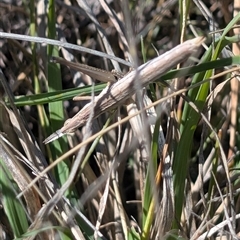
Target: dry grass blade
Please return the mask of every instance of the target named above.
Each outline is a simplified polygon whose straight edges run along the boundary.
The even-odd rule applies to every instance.
[[[224,228],[228,223],[229,221],[227,220],[225,220],[223,221],[210,229],[210,230],[203,234],[197,237],[198,240],[204,240],[211,237],[220,230]],[[237,214],[236,217],[236,219],[240,219],[240,214]],[[229,239],[229,237],[232,237],[228,235],[223,239]],[[231,216],[230,221],[234,220],[233,219]],[[240,238],[236,238],[234,239],[238,239]]]
[[[97,56],[104,57],[108,59],[114,59],[114,61],[118,61],[118,62],[130,67],[132,66],[131,63],[128,62],[120,58],[113,56],[115,55],[111,55],[101,52],[97,51],[87,48],[73,44],[68,43],[51,39],[44,38],[38,37],[25,36],[25,35],[9,33],[4,32],[0,32],[0,38],[13,39],[17,39],[17,40],[33,42],[43,44],[47,44],[61,47],[75,50],[76,51],[82,52],[86,52]]]
[[[0,239],[97,239],[128,240],[167,239],[221,239],[238,239],[240,231],[239,201],[240,197],[240,162],[239,145],[240,119],[238,83],[239,79],[239,52],[229,49],[240,40],[236,28],[240,18],[240,13],[234,14],[238,1],[177,0],[145,1],[80,0],[74,1],[30,1],[31,6],[27,8],[24,1],[7,0],[0,6],[0,30],[0,99],[0,171],[0,231]],[[93,81],[94,79],[110,83],[104,84]],[[122,74],[117,77],[111,69]],[[50,75],[53,64],[56,72]],[[45,143],[58,139],[46,145],[42,143],[46,137]],[[51,45],[55,51],[51,53]],[[64,134],[68,135],[57,140]]]
[[[102,220],[104,212],[105,212],[107,205],[107,200],[109,192],[109,187],[110,177],[109,177],[106,182],[105,189],[102,197],[100,201],[99,207],[98,218],[96,225],[96,229],[94,233],[95,240],[98,236],[97,232],[98,233]]]
[[[125,59],[129,59],[131,63],[132,61],[132,57],[129,53],[129,46],[125,35],[124,34],[124,22],[120,20],[116,13],[109,5],[105,0],[100,0],[100,2],[103,8],[108,15],[118,33],[119,36],[122,43],[123,49],[123,51],[125,55]],[[123,19],[123,16],[120,17]]]
[[[162,180],[162,188],[161,199],[160,203],[155,206],[156,212],[156,217],[154,227],[155,238],[160,239],[162,239],[165,235],[171,228],[171,224],[173,219],[174,219],[174,196],[173,187],[172,174],[172,170],[170,156],[166,156],[166,157],[163,161]]]
[[[0,136],[1,156],[1,157],[3,161],[4,162],[16,183],[17,183],[20,190],[24,190],[26,185],[29,183],[30,179],[27,173],[19,163],[19,160],[16,159],[15,154],[16,148],[14,151],[14,147],[1,135]],[[40,200],[34,189],[35,188],[29,188],[23,195],[27,205],[29,214],[31,219],[34,219],[35,216],[41,207]],[[1,170],[2,172],[2,167]],[[35,204],[32,203],[34,202]]]
[[[95,26],[97,29],[99,35],[103,43],[107,53],[114,56],[112,48],[106,36],[106,34],[104,30],[94,15],[90,7],[89,6],[87,1],[83,0],[77,0],[78,5],[82,8],[95,25]],[[120,68],[118,63],[114,61],[112,61],[112,63],[115,69],[120,72]]]
[[[139,76],[137,80],[142,87],[147,85],[175,66],[179,63],[183,61],[193,54],[200,47],[204,40],[203,36],[190,40],[189,40],[158,57],[144,64],[137,69],[131,72],[117,82],[107,87],[95,98],[94,103],[94,118],[105,112],[117,107],[118,105],[123,103],[133,95],[136,91],[134,82],[136,76]],[[78,113],[72,118],[67,120],[62,128],[51,135],[46,139],[45,139],[44,143],[48,143],[55,140],[60,137],[67,133],[73,132],[79,127],[85,124],[88,120],[90,115],[92,103],[89,103]]]

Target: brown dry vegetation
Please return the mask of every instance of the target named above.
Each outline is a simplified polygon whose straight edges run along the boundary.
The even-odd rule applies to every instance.
[[[239,91],[238,68],[225,74],[226,70],[238,66],[234,57],[240,54],[238,38],[227,38],[239,34],[238,14],[240,7],[238,1],[203,1],[206,7],[205,13],[210,13],[207,20],[196,1],[179,1],[170,0],[148,1],[123,1],[109,0],[107,5],[104,1],[68,1],[58,0],[49,9],[44,1],[0,0],[0,77],[1,82],[0,127],[0,239],[180,239],[238,239],[240,230],[239,172]],[[52,56],[59,56],[71,61],[110,71],[114,69],[124,74],[187,40],[198,36],[206,36],[205,47],[197,48],[193,56],[174,68],[189,67],[206,62],[201,71],[178,73],[157,79],[143,90],[139,83],[137,94],[130,100],[94,119],[90,116],[86,125],[80,127],[75,132],[46,145],[42,141],[63,126],[65,120],[73,118],[90,100],[72,101],[76,95],[97,96],[106,85],[82,73],[51,61]],[[59,47],[51,47],[43,40],[38,44],[26,37],[33,36],[54,39],[85,47],[85,51]],[[171,94],[171,96],[137,117],[120,122],[123,118]],[[125,64],[92,54],[89,50],[96,50],[126,60]],[[25,40],[13,36],[3,37],[1,33],[12,33],[26,36]],[[218,52],[218,39],[223,34],[224,48]],[[236,15],[235,28],[228,25]],[[191,90],[185,89],[193,84],[200,83]],[[104,135],[100,130],[112,126]],[[152,113],[154,120],[150,125],[148,119]],[[227,58],[226,63],[215,60]],[[30,188],[25,188],[37,177]],[[212,29],[211,20],[216,24]],[[92,103],[88,109],[94,109]],[[209,51],[208,46],[215,46]],[[209,61],[214,64],[209,68]],[[187,91],[179,93],[182,88]],[[227,34],[222,32],[228,28]],[[230,48],[226,49],[226,41]],[[209,56],[204,58],[208,50]]]

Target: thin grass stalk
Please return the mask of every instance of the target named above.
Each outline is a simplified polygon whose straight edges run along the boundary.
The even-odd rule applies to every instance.
[[[184,40],[186,33],[187,20],[189,12],[189,8],[190,8],[191,1],[187,0],[179,0],[179,8],[180,22],[179,20],[180,26],[179,25],[181,33],[180,39],[180,43],[184,42]]]
[[[82,162],[80,168],[79,166],[78,179],[82,173],[84,169],[84,168],[88,162],[89,159],[91,155],[94,151],[101,138],[104,135],[99,135],[94,141],[91,146],[87,153],[86,154]],[[115,115],[110,115],[112,116],[108,118],[102,129],[103,130],[107,128],[109,126],[113,116]]]
[[[156,122],[154,130],[154,132],[152,140],[152,168],[154,168],[150,171],[149,166],[148,167],[146,178],[144,193],[143,205],[142,220],[142,225],[143,229],[147,227],[143,227],[146,225],[146,220],[149,210],[150,206],[153,196],[153,191],[152,193],[153,188],[152,187],[152,178],[149,176],[151,171],[155,175],[157,171],[158,147],[158,140],[160,123],[160,119],[159,118]]]
[[[152,197],[151,200],[150,205],[148,207],[147,214],[145,222],[143,229],[141,240],[145,240],[149,239],[150,235],[150,231],[154,217],[154,213],[156,205],[156,201],[155,197]],[[161,161],[159,166],[158,167],[155,179],[155,183],[151,183],[159,187],[162,179],[162,175],[163,161]],[[159,133],[159,130],[158,131]],[[145,210],[146,212],[146,209]]]
[[[39,72],[38,65],[37,56],[37,52],[36,43],[32,42],[31,41],[32,59],[32,70],[33,80],[34,90],[35,94],[41,94],[42,90],[41,90],[38,76]],[[39,120],[40,125],[42,130],[43,130],[44,136],[48,135],[49,132],[47,126],[49,126],[49,122],[44,108],[43,105],[38,104],[37,107],[38,114]],[[36,36],[37,34],[36,27],[36,21],[35,2],[36,1],[32,0],[30,2],[30,35],[32,36]],[[49,150],[49,147],[47,147],[48,152],[49,152],[49,156],[51,156],[51,152]]]
[[[215,179],[212,177],[217,175],[217,169],[219,162],[219,144],[217,141],[215,144],[216,153],[215,151],[215,157],[212,162],[212,168],[210,181],[208,191],[207,202],[210,202],[212,199],[214,193],[215,187]],[[213,208],[213,206],[211,203],[211,208],[209,212],[210,216],[210,218],[213,218],[215,212]]]
[[[60,68],[59,64],[47,62],[47,68],[48,90],[50,93],[58,90],[62,90],[62,82],[61,77]],[[51,127],[50,127],[53,131],[62,125],[64,118],[63,102],[59,101],[57,102],[49,102],[49,115]],[[56,39],[56,27],[55,4],[55,0],[50,0],[48,7],[48,38],[52,39]],[[62,153],[67,151],[68,147],[65,138],[61,139],[61,140],[54,143],[50,145],[52,156],[52,161],[59,157]],[[57,166],[55,175],[58,182],[62,185],[66,182],[69,175],[69,168],[67,163],[63,162]],[[47,55],[49,60],[53,56],[59,56],[57,46],[48,45],[47,50]],[[68,194],[70,193],[65,193]]]

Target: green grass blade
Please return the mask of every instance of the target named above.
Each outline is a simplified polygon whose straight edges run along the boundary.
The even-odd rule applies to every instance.
[[[84,86],[86,87],[75,88],[71,89],[54,91],[55,92],[43,93],[34,95],[26,96],[22,96],[16,97],[14,102],[16,106],[20,107],[21,106],[30,105],[28,106],[35,105],[44,104],[52,102],[69,100],[76,96],[80,96],[79,95],[83,96],[90,95],[92,91],[92,86]],[[95,86],[94,85],[94,89],[95,93],[99,93],[106,85],[107,84],[99,84]],[[6,103],[8,104],[9,102],[6,98]]]
[[[48,126],[51,133],[62,127],[64,120],[64,113],[63,104],[60,100],[56,102],[49,102],[49,117],[51,126]],[[48,90],[50,93],[55,91],[62,90],[62,84],[60,68],[59,64],[53,63],[48,61],[47,66],[48,70],[47,74],[48,84]],[[52,39],[56,39],[56,29],[55,2],[54,0],[50,0],[48,10],[48,38]],[[49,145],[52,156],[52,161],[61,156],[68,149],[65,137],[58,140],[60,141],[55,141]],[[55,169],[56,177],[60,185],[62,185],[67,181],[69,174],[69,168],[67,162],[60,162]],[[58,48],[55,46],[48,45],[47,50],[47,54],[49,59],[53,56],[58,56]]]
[[[19,237],[28,230],[28,222],[25,211],[24,210],[21,204],[17,198],[16,200],[16,196],[14,192],[13,187],[17,187],[12,178],[10,173],[4,164],[4,163],[1,158],[0,161],[0,189],[2,197],[1,198],[3,208],[10,224],[12,230],[15,237]]]
[[[175,196],[175,204],[176,218],[177,220],[174,224],[174,228],[178,226],[177,224],[180,220],[184,198],[184,191],[185,181],[187,174],[188,169],[189,159],[191,148],[191,144],[193,141],[193,135],[197,126],[198,122],[200,118],[199,114],[194,111],[189,105],[190,104],[185,103],[181,124],[180,130],[181,138],[178,144],[177,148],[173,162],[174,184]],[[188,97],[192,100],[201,112],[205,104],[209,89],[209,83],[205,83],[198,88],[192,89],[188,92]],[[236,18],[225,30],[223,36],[219,40],[215,49],[212,54],[212,47],[208,50],[203,58],[202,62],[210,61],[215,61],[220,54],[222,50],[226,45],[227,41],[226,42],[224,36],[227,32],[226,29],[230,29],[231,24],[233,24],[236,22]],[[212,70],[196,74],[193,79],[192,84],[196,83],[209,78],[212,76]],[[240,16],[238,14],[238,19]]]
[[[144,191],[143,209],[142,218],[142,223],[143,229],[146,228],[144,229],[148,228],[145,226],[149,208],[152,200],[153,194],[153,193],[152,182],[155,178],[156,177],[150,177],[156,175],[157,169],[158,149],[158,142],[160,123],[160,119],[158,119],[155,125],[152,142],[152,160],[150,164],[148,166]],[[149,168],[151,167],[152,169]]]

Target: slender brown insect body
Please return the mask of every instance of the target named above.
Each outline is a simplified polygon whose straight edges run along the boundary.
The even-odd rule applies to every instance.
[[[83,73],[88,75],[91,76],[91,77],[103,82],[116,82],[116,80],[115,76],[111,72],[97,68],[87,65],[83,64],[66,61],[65,59],[57,57],[52,57],[52,62],[60,63],[61,64],[69,67],[75,70],[83,72]]]
[[[67,120],[62,128],[57,131],[45,139],[44,143],[48,143],[62,136],[67,133],[73,132],[79,127],[84,125],[88,120],[94,104],[94,119],[100,115],[105,112],[117,107],[131,97],[140,87],[144,87],[158,78],[181,62],[188,58],[191,54],[198,50],[204,40],[203,36],[193,39],[187,41],[177,46],[171,50],[160,56],[142,65],[135,70],[129,73],[118,81],[112,84],[107,86],[99,95],[95,97],[94,103],[93,103],[91,102],[87,104],[72,118]]]

